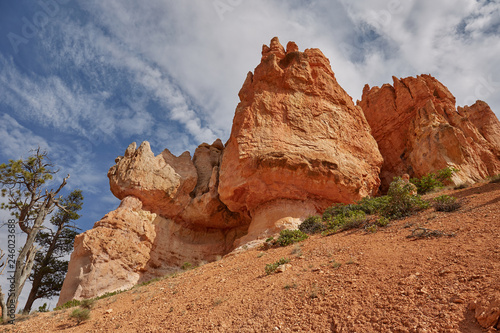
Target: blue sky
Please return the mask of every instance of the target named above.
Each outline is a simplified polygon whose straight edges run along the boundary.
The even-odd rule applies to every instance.
[[[280,1],[264,0],[194,0],[190,1],[156,0],[141,1],[135,0],[0,0],[0,151],[0,162],[28,156],[29,150],[40,146],[48,151],[50,157],[60,170],[59,176],[72,175],[65,190],[82,189],[85,199],[79,226],[86,231],[106,213],[116,208],[119,202],[109,191],[107,171],[131,142],[149,141],[156,155],[166,148],[175,154],[193,150],[201,143],[221,138],[224,142],[228,139],[239,91],[248,71],[252,71],[259,62],[262,44],[268,44],[272,37],[278,36],[284,46],[291,39],[302,49],[317,47],[329,58],[338,81],[355,100],[360,98],[364,84],[379,85],[392,82],[392,75],[403,78],[429,72],[445,84],[456,97],[460,106],[482,99],[489,103],[496,115],[500,116],[500,1],[450,0],[357,0]],[[6,219],[6,212],[0,212],[0,218]]]

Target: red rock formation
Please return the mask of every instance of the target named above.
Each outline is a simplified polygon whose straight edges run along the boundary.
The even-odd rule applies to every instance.
[[[479,101],[471,107],[459,108],[458,113],[455,107],[455,98],[446,87],[429,74],[401,79],[393,78],[393,85],[385,84],[381,88],[364,86],[362,100],[357,103],[363,109],[384,160],[380,176],[383,190],[387,189],[393,177],[408,173],[413,177],[420,177],[448,166],[453,166],[461,170],[453,179],[454,184],[473,182],[491,175],[500,173],[500,162],[499,158],[500,124],[485,102]]]
[[[134,196],[140,199],[145,209],[189,227],[193,226],[224,229],[237,227],[245,223],[245,218],[236,213],[231,212],[219,199],[217,191],[220,159],[224,146],[218,138],[211,146],[205,143],[197,148],[192,160],[189,152],[185,152],[177,158],[166,149],[158,156],[154,156],[148,142],[143,142],[138,149],[134,142],[127,148],[124,157],[117,157],[115,166],[111,167],[108,173],[111,191],[117,198],[122,199],[128,196]]]
[[[122,200],[121,204],[116,210],[109,213],[96,223],[93,228],[77,236],[74,243],[74,250],[71,256],[67,274],[59,297],[58,306],[72,299],[81,299],[94,297],[105,293],[132,287],[138,282],[150,258],[150,252],[156,236],[155,229],[152,223],[156,215],[142,209],[142,202],[134,196],[128,196]]]
[[[152,152],[148,142],[143,142],[138,149],[134,143],[127,148],[124,156],[116,159],[117,164],[108,171],[111,190],[116,197],[122,200],[120,207],[95,223],[94,228],[77,236],[67,275],[57,305],[61,305],[70,300],[95,297],[108,292],[129,288],[140,282],[175,271],[186,261],[193,265],[212,260],[233,250],[234,241],[245,234],[248,228],[249,218],[230,211],[219,199],[217,190],[220,159],[224,146],[218,139],[211,145],[204,143],[197,148],[192,161],[188,151],[177,157],[166,150],[156,157]]]
[[[294,43],[288,43],[286,53],[277,38],[273,38],[270,47],[263,45],[262,60],[253,73],[249,73],[239,93],[240,102],[236,109],[231,135],[224,151],[221,168],[219,190],[221,200],[234,212],[251,213],[252,219],[248,236],[242,239],[240,244],[275,232],[281,228],[295,226],[305,217],[323,210],[334,202],[351,202],[376,193],[379,185],[378,173],[382,160],[362,111],[354,105],[351,98],[338,84],[327,58],[317,49],[310,49],[300,52]]]

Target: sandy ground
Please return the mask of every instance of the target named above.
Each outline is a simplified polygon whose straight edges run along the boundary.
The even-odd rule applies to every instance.
[[[466,189],[442,191],[438,194],[451,194],[459,198],[463,205],[458,211],[449,213],[439,212],[429,209],[416,216],[393,222],[387,227],[374,233],[358,230],[327,236],[317,235],[297,245],[263,251],[258,249],[227,256],[220,260],[95,302],[90,319],[78,325],[69,316],[72,309],[32,315],[26,320],[17,322],[15,326],[0,326],[0,331],[11,332],[309,332],[488,332],[479,326],[469,306],[471,302],[485,299],[500,292],[500,184],[477,184]],[[456,236],[418,239],[407,238],[418,226]],[[284,272],[266,275],[265,266],[284,257],[290,259],[291,267]]]

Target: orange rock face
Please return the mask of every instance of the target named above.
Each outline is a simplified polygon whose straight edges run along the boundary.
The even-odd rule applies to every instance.
[[[158,156],[154,156],[148,142],[144,142],[136,150],[136,143],[131,144],[127,149],[124,156],[116,159],[116,165],[111,168],[108,173],[111,191],[117,198],[122,199],[128,196],[134,196],[140,199],[145,209],[183,225],[201,227],[226,229],[240,226],[245,223],[245,218],[236,213],[231,212],[219,199],[217,191],[220,161],[224,146],[220,140],[216,140],[212,145],[204,143],[197,148],[192,159],[189,152],[185,152],[177,158],[166,149]]]
[[[394,177],[407,173],[414,177],[420,177],[448,166],[453,166],[460,170],[452,180],[456,184],[476,181],[500,172],[500,123],[486,103],[479,101],[470,107],[455,109],[455,98],[444,85],[430,75],[423,75],[402,79],[393,78],[393,85],[386,84],[381,87],[364,87],[362,99],[358,104],[363,110],[377,142],[384,161],[381,172],[382,189],[386,190]]]
[[[69,300],[95,297],[108,292],[129,288],[137,283],[175,271],[186,262],[194,265],[207,261],[212,261],[232,250],[234,242],[248,231],[249,217],[228,210],[220,200],[217,191],[220,161],[224,145],[218,140],[211,145],[204,143],[197,148],[192,159],[188,151],[177,157],[166,150],[156,157],[152,152],[148,142],[143,142],[138,149],[134,143],[128,147],[124,156],[116,159],[116,164],[108,172],[112,194],[123,201],[118,209],[108,214],[95,224],[94,228],[78,235],[58,304],[63,304]]]
[[[220,198],[232,211],[245,213],[249,212],[253,219],[246,242],[260,235],[264,238],[266,229],[276,232],[277,223],[289,228],[305,217],[323,210],[334,202],[351,202],[376,193],[380,184],[378,176],[382,160],[365,118],[361,110],[353,104],[351,97],[343,90],[337,82],[328,60],[318,49],[310,49],[300,52],[294,43],[288,43],[286,52],[275,37],[269,46],[263,46],[262,60],[253,73],[249,73],[239,93],[240,102],[236,109],[231,135],[224,151],[221,168],[219,190]]]
[[[153,223],[156,215],[142,209],[142,204],[140,200],[132,196],[128,196],[122,200],[121,204],[116,210],[109,213],[96,223],[93,228],[77,236],[74,243],[74,250],[71,256],[67,274],[59,297],[58,306],[70,300],[89,298],[113,291],[130,288],[138,282],[150,258],[150,254],[156,235]]]
[[[173,220],[155,214],[143,208],[141,200],[133,196],[126,196],[116,210],[109,213],[96,223],[93,228],[76,237],[66,277],[58,301],[59,306],[70,300],[92,298],[108,292],[130,288],[138,283],[174,272],[186,262],[195,265],[209,261],[213,261],[218,257],[231,251],[235,240],[245,234],[247,227],[244,223],[242,227],[228,229],[206,228],[195,225],[188,227]]]

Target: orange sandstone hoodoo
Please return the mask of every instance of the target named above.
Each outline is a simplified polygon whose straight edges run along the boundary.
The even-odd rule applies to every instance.
[[[262,60],[253,73],[249,73],[239,93],[241,102],[237,106],[231,134],[222,158],[219,188],[220,197],[230,210],[237,212],[248,212],[252,218],[248,235],[241,239],[238,244],[243,244],[256,238],[271,235],[283,228],[296,227],[305,217],[321,212],[334,202],[351,202],[376,193],[380,184],[379,173],[382,160],[375,141],[361,109],[355,106],[351,98],[337,82],[328,60],[319,49],[307,49],[300,53],[295,43],[289,41],[286,51],[275,36],[269,46],[263,45]]]

